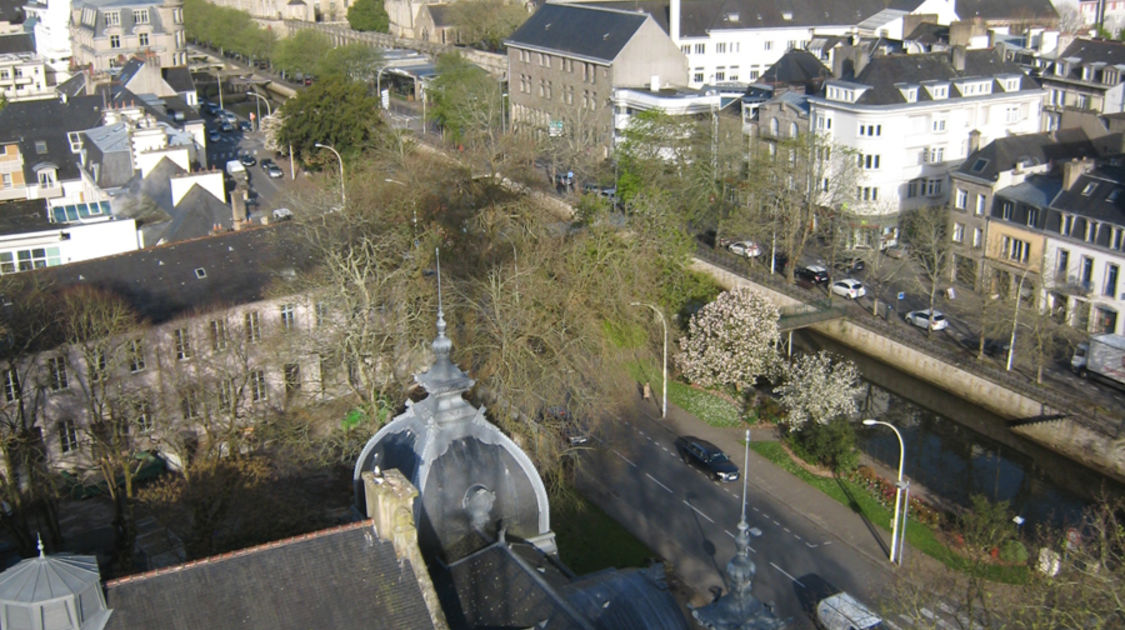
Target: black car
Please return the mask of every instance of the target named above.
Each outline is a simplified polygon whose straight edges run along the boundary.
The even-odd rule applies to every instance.
[[[716,481],[734,481],[739,479],[739,470],[719,447],[703,439],[691,436],[681,436],[674,441],[676,449],[683,461],[701,469]]]
[[[826,285],[830,279],[828,271],[823,265],[811,265],[799,268],[795,272],[795,278],[800,282],[815,285]]]
[[[254,166],[257,162],[256,158],[249,154],[244,154],[239,157],[240,162],[244,167],[249,167]]]

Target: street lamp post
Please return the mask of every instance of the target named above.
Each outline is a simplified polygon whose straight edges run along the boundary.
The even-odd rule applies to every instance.
[[[339,162],[341,181],[341,210],[343,210],[346,205],[346,194],[345,177],[344,164],[341,156],[335,148],[318,142],[313,145],[316,147],[330,150],[337,158]]]
[[[216,76],[218,91],[219,106],[220,110],[224,109],[221,78],[222,66],[219,66],[216,72]]]
[[[663,375],[662,398],[662,418],[667,418],[668,376],[668,330],[665,318],[661,310],[654,305],[646,303],[632,302],[631,306],[645,306],[653,310],[659,318],[663,328],[664,337],[663,348]]]
[[[873,419],[863,419],[862,424],[866,426],[881,425],[887,426],[893,430],[899,442],[899,460],[892,533],[892,539],[889,557],[889,561],[893,564],[897,562],[901,565],[901,551],[899,539],[905,537],[905,531],[900,531],[900,511],[905,519],[905,510],[901,506],[903,490],[908,488],[908,484],[904,484],[903,479],[904,451],[904,442],[901,434],[895,426],[887,422]]]
[[[263,101],[267,104],[267,116],[272,116],[272,108],[268,99],[254,91],[246,91],[247,96],[252,96],[259,100],[256,101],[257,119],[257,124],[259,131],[261,127],[260,103]]]

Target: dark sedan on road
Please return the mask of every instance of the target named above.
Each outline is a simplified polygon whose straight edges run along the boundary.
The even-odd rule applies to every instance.
[[[725,453],[717,446],[703,439],[691,436],[681,436],[675,440],[676,450],[684,462],[701,469],[716,481],[734,481],[739,479],[739,468],[731,462]]]

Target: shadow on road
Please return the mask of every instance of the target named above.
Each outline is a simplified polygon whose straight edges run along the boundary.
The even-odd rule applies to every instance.
[[[848,507],[861,518],[865,526],[884,553],[889,553],[890,550],[880,533],[878,527],[867,518],[863,513],[853,494],[847,486],[842,481],[837,475],[835,479],[838,486],[847,498],[848,502]]]

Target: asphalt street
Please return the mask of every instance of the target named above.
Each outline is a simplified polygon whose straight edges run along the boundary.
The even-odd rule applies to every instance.
[[[671,406],[669,420],[660,420],[656,408],[641,401],[633,414],[608,422],[585,458],[578,480],[583,491],[668,563],[683,582],[696,592],[695,604],[706,603],[717,588],[725,591],[724,567],[735,552],[734,538],[740,518],[742,482],[718,484],[681,461],[672,444],[677,434],[695,434],[718,444],[742,467],[742,430],[713,428]],[[890,536],[848,509],[751,452],[747,480],[747,521],[751,529],[751,557],[758,567],[753,593],[763,601],[773,603],[778,616],[792,618],[793,628],[813,628],[798,599],[800,575],[815,574],[867,601],[876,602],[895,578],[885,555]]]

